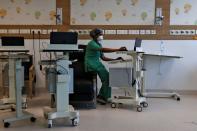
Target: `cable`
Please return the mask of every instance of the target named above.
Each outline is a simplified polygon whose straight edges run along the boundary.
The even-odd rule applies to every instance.
[[[130,67],[129,69],[126,61],[126,70],[128,81],[128,85],[129,85],[133,84],[131,82],[132,77],[131,79],[131,73],[130,75],[131,71],[130,69],[129,71]]]
[[[32,31],[32,35],[33,43],[33,53],[34,63],[33,61],[34,65],[35,67],[35,54],[36,56],[35,49],[35,33],[36,32]]]
[[[39,55],[40,59],[39,59],[41,62],[41,58],[40,47],[40,31],[38,31],[38,37],[39,49]],[[42,70],[42,65],[40,65],[40,70]]]
[[[58,71],[58,73],[63,74],[69,74],[69,72],[66,68],[61,65],[56,65],[60,67],[65,71],[63,72],[59,72],[60,71],[62,70],[58,70]]]
[[[159,70],[158,74],[161,75],[162,75],[161,70],[162,58],[160,56],[159,65]]]

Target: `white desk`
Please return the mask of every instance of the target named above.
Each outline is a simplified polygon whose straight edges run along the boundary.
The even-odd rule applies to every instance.
[[[148,92],[144,91],[146,90],[145,86],[146,88],[145,81],[145,75],[143,75],[141,85],[142,83],[142,93],[144,97],[149,97],[153,98],[152,97],[156,98],[160,97],[158,98],[165,98],[172,97],[176,99],[178,102],[180,99],[180,95],[178,93],[174,92]],[[143,52],[145,53],[139,52],[142,53],[142,58],[141,56],[143,64],[142,70],[145,70],[146,69],[147,62],[147,58],[150,57],[159,57],[161,61],[162,58],[165,59],[163,58],[168,59],[179,59],[183,57],[179,56],[165,54],[161,54],[151,53],[147,53]],[[120,54],[125,54],[130,55],[135,51],[121,51],[116,53]],[[126,61],[114,61],[112,62],[110,63],[124,62],[128,62]],[[144,72],[145,73],[147,71],[144,71]]]
[[[145,85],[146,86],[145,84],[143,86],[143,94],[145,97],[154,98],[166,98],[170,97],[174,98],[178,101],[180,101],[180,95],[178,93],[174,92],[147,92],[145,91],[146,89]],[[163,54],[156,54],[148,53],[144,53],[143,56],[144,63],[144,67],[142,68],[146,69],[148,57],[159,57],[161,60],[162,58],[169,59],[179,59],[183,57],[179,56],[172,55],[166,54],[167,55]],[[143,83],[145,83],[145,77],[144,76],[144,81]]]

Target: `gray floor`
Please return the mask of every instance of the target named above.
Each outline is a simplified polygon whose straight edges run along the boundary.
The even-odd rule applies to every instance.
[[[33,98],[29,103],[28,111],[32,113],[37,117],[37,121],[35,123],[31,123],[29,120],[25,120],[12,123],[10,127],[6,129],[3,126],[2,120],[13,115],[9,110],[4,110],[0,111],[0,121],[1,119],[0,127],[0,131],[24,131],[33,130],[42,131],[46,130],[65,131],[197,131],[197,103],[196,105],[197,96],[193,95],[185,95],[181,96],[181,101],[179,102],[171,99],[153,98],[148,98],[149,107],[145,109],[141,113],[137,112],[135,108],[130,105],[124,105],[116,109],[111,109],[110,105],[104,106],[98,105],[97,109],[85,110],[80,110],[80,125],[75,127],[70,126],[69,120],[61,119],[56,120],[53,128],[49,129],[47,127],[47,121],[43,117],[42,108],[50,103],[49,99],[49,95],[45,93]]]

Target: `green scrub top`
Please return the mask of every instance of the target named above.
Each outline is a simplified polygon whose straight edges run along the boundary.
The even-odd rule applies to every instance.
[[[104,54],[99,50],[103,47],[101,45],[97,43],[93,40],[89,42],[86,48],[85,59],[85,70],[88,71],[92,71],[99,70],[100,67],[103,67],[103,65],[100,61],[101,54],[102,55]]]

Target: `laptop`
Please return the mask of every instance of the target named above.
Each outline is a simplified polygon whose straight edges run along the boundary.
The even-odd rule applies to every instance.
[[[136,38],[135,41],[134,47],[134,51],[142,51],[141,45],[142,41],[142,39]]]
[[[53,50],[78,50],[78,44],[77,46],[78,37],[78,33],[74,32],[51,32],[50,37],[50,45],[48,45],[47,49],[50,50],[50,49]]]
[[[16,51],[20,51],[22,52],[24,51],[26,52],[27,50],[25,49],[24,42],[24,37],[9,36],[2,36],[1,38],[1,42],[0,51],[14,51],[12,52]]]

